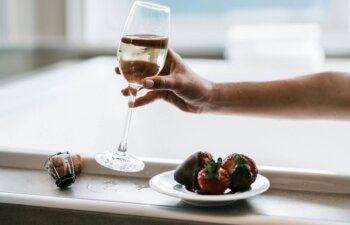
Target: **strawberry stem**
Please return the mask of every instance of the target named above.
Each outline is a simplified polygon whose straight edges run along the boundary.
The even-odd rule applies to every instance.
[[[221,166],[222,162],[222,158],[218,158],[217,162],[213,161],[215,160],[210,160],[206,159],[205,161],[206,165],[205,170],[207,173],[208,174],[207,179],[212,179],[214,178],[218,180],[220,179],[220,176],[218,172]]]

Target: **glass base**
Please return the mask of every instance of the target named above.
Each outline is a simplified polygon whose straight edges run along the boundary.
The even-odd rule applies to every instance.
[[[95,160],[101,165],[110,169],[123,172],[138,172],[143,170],[145,165],[142,161],[126,153],[112,152],[102,152],[104,153],[99,153],[95,155]]]

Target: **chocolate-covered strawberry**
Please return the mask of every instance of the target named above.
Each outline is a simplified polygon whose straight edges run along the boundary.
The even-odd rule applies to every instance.
[[[229,188],[231,181],[230,182],[230,177],[228,173],[225,169],[221,168],[222,159],[220,157],[216,163],[214,160],[208,160],[207,159],[205,168],[201,170],[198,174],[198,178],[199,193],[212,194],[214,194],[219,195],[224,193],[227,188]]]
[[[203,151],[199,151],[191,155],[182,163],[176,168],[174,175],[174,179],[179,183],[185,186],[187,190],[193,191],[197,189],[197,176],[198,172],[204,168],[206,164],[206,160],[212,160],[213,158],[211,154],[207,152]]]
[[[230,188],[234,191],[243,191],[249,188],[251,184],[255,181],[258,171],[255,163],[252,159],[247,156],[240,154],[235,153],[228,156],[224,161],[221,167],[228,171],[229,174],[231,179],[231,183]]]

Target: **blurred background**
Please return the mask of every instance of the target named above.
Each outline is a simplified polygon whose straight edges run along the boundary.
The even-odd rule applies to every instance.
[[[237,0],[233,1],[217,0],[195,0],[191,1],[183,0],[153,0],[153,2],[169,6],[172,10],[171,23],[171,46],[184,57],[197,58],[235,59],[239,61],[259,60],[261,51],[265,52],[264,60],[268,56],[280,58],[282,55],[275,55],[274,48],[278,48],[287,59],[303,60],[308,64],[319,66],[324,56],[331,57],[350,57],[350,2],[345,0],[295,0],[291,1],[269,0]],[[123,25],[133,1],[121,0],[18,0],[0,0],[0,75],[5,76],[40,67],[62,60],[73,59],[83,59],[103,55],[115,55]],[[302,52],[298,51],[293,55],[292,51],[301,47]]]
[[[0,151],[7,147],[12,151],[29,151],[41,149],[47,154],[65,150],[91,156],[98,152],[115,149],[121,136],[128,100],[119,93],[126,84],[123,79],[115,75],[114,69],[117,64],[116,53],[124,23],[134,1],[128,0],[0,0]],[[231,81],[259,81],[284,78],[326,70],[350,72],[350,1],[344,0],[190,0],[149,0],[171,7],[171,25],[170,46],[183,56],[187,64],[200,75],[215,82]],[[249,117],[213,115],[196,115],[185,113],[162,101],[158,101],[148,106],[137,108],[133,116],[128,145],[133,155],[150,158],[183,159],[194,151],[205,150],[223,157],[233,152],[240,152],[251,156],[261,165],[329,170],[349,173],[348,159],[350,154],[348,136],[350,128],[350,121],[298,120],[285,120]]]

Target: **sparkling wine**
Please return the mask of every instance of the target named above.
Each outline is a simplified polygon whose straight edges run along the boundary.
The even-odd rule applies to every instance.
[[[167,51],[168,39],[166,36],[150,35],[127,35],[122,37],[119,49],[118,59],[120,68],[122,73],[130,85],[141,86],[141,81],[146,77],[154,76],[158,74],[162,68],[165,61]]]
[[[141,1],[135,1],[131,9],[123,30],[118,52],[119,69],[126,79],[132,92],[130,92],[127,112],[121,140],[117,149],[99,153],[95,155],[96,161],[103,166],[117,171],[128,172],[138,172],[144,169],[145,163],[132,155],[128,154],[128,136],[133,109],[137,93],[141,88],[142,79],[146,77],[158,75],[164,65],[166,57],[168,43],[170,20],[170,10],[168,7],[152,3]]]

